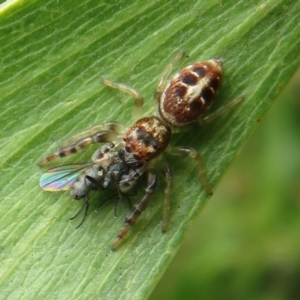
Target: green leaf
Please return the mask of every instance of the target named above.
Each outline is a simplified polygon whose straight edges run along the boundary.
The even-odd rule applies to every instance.
[[[169,231],[163,235],[160,230],[164,183],[162,177],[160,186],[149,207],[141,216],[123,245],[115,252],[110,251],[110,245],[124,223],[123,210],[117,209],[118,216],[114,219],[114,204],[112,200],[100,207],[99,198],[105,200],[110,194],[93,193],[88,217],[82,228],[74,230],[78,220],[66,222],[82,204],[71,200],[68,192],[48,193],[39,189],[38,180],[43,171],[35,164],[39,159],[57,148],[59,142],[94,125],[110,120],[116,120],[127,125],[132,125],[131,113],[133,102],[129,97],[101,85],[100,76],[131,85],[142,92],[146,99],[143,114],[147,116],[155,111],[153,92],[164,68],[180,50],[185,49],[189,56],[175,71],[190,63],[213,57],[222,57],[224,61],[224,78],[221,91],[213,109],[223,105],[242,93],[246,96],[244,102],[214,122],[194,131],[176,135],[171,139],[174,145],[192,146],[202,154],[207,168],[209,181],[214,189],[230,163],[264,114],[300,65],[300,50],[299,30],[300,4],[295,1],[180,1],[176,2],[164,1],[52,1],[5,2],[0,5],[0,94],[1,146],[0,165],[1,169],[0,244],[1,265],[0,286],[2,299],[92,299],[144,299],[149,295],[179,247],[190,222],[208,200],[200,183],[197,171],[192,161],[165,156],[174,169],[174,190]],[[91,152],[84,151],[69,161],[89,161]],[[66,161],[57,161],[58,166]],[[143,188],[142,180],[139,189]]]

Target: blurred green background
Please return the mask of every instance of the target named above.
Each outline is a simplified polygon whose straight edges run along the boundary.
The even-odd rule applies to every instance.
[[[169,299],[300,299],[300,132],[300,69],[262,121],[258,123],[258,127],[225,176],[204,210],[193,223],[183,245],[175,257],[164,276],[152,294],[149,300]]]

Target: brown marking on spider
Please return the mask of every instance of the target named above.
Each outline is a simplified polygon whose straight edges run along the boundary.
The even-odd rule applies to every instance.
[[[160,155],[161,152],[165,150],[169,143],[171,132],[169,128],[163,125],[159,119],[155,117],[146,117],[137,121],[124,135],[125,149],[132,154],[137,158],[141,160],[149,161]]]
[[[159,105],[159,113],[162,119],[172,127],[179,127],[188,125],[197,121],[210,107],[220,87],[222,74],[222,60],[213,59],[207,61],[196,63],[183,69],[171,79],[169,83],[166,87],[160,98]]]

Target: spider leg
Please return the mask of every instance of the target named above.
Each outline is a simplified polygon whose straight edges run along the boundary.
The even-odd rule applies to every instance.
[[[77,136],[81,138],[74,141],[76,137],[72,138],[73,143],[67,145],[62,147],[57,151],[52,153],[46,157],[42,159],[39,163],[40,166],[44,165],[53,160],[59,157],[65,157],[77,152],[86,147],[90,145],[95,143],[114,142],[120,143],[121,139],[120,135],[122,131],[120,123],[111,122],[109,123],[97,126],[96,129],[100,128],[106,128],[106,130],[97,131],[90,134],[91,130],[96,130],[92,128],[92,129],[81,134]]]
[[[202,125],[210,122],[215,120],[215,119],[219,117],[225,113],[229,110],[234,106],[238,104],[243,100],[244,96],[242,95],[239,96],[233,100],[221,107],[217,110],[199,119],[199,124]]]
[[[206,174],[206,169],[201,156],[197,151],[192,148],[174,147],[169,147],[167,150],[168,153],[172,155],[181,156],[188,156],[192,158],[195,162],[198,168],[199,173],[201,182],[205,190],[208,195],[212,195],[213,194],[212,190],[209,185]]]
[[[92,136],[102,131],[112,131],[120,135],[123,135],[126,130],[127,130],[125,126],[122,124],[118,122],[114,121],[110,121],[108,122],[102,123],[89,128],[87,130],[80,132],[64,141],[63,140],[62,146],[67,146],[73,144],[79,140],[87,137]]]
[[[143,98],[141,94],[136,90],[124,84],[112,82],[112,81],[106,79],[102,79],[103,84],[111,88],[120,90],[120,91],[128,94],[134,98],[135,100],[135,105],[132,114],[133,118],[136,119],[140,118],[142,112],[143,102]]]
[[[166,86],[168,78],[170,75],[172,71],[174,65],[185,56],[185,52],[184,51],[180,51],[175,57],[171,63],[167,65],[167,66],[164,70],[159,81],[155,91],[154,97],[157,102],[159,102],[162,94]]]
[[[162,232],[166,232],[167,229],[169,224],[169,220],[171,201],[171,195],[173,191],[173,180],[172,171],[169,165],[166,164],[164,169],[163,170],[164,176],[165,174],[166,187],[164,191],[164,196],[163,213],[162,228]]]
[[[131,226],[134,225],[140,215],[147,207],[150,201],[151,197],[155,191],[157,186],[157,175],[154,173],[149,173],[151,172],[147,173],[147,185],[145,191],[145,193],[143,197],[138,204],[136,204],[131,213],[126,217],[124,226],[121,230],[117,237],[114,241],[111,247],[113,251],[114,250],[119,246],[124,238],[128,232]]]

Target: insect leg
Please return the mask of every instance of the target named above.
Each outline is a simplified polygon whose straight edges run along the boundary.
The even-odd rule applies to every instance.
[[[85,192],[86,192],[83,198],[83,203],[81,207],[73,217],[68,220],[74,220],[84,209],[84,214],[80,222],[75,228],[76,229],[80,227],[82,225],[86,218],[89,208],[90,204],[89,199],[89,190],[87,180],[89,181],[98,188],[100,189],[98,190],[102,189],[102,188],[96,180],[90,176],[86,175],[84,178]]]
[[[126,217],[125,224],[121,231],[111,246],[112,250],[114,250],[119,246],[131,227],[137,220],[140,215],[147,207],[150,201],[151,197],[155,191],[157,186],[157,175],[154,173],[148,173],[147,176],[147,184],[143,198],[140,201],[133,209],[131,213]]]
[[[234,106],[238,104],[243,100],[244,96],[242,94],[235,99],[221,107],[217,110],[199,119],[199,123],[200,125],[208,123],[214,120],[218,117],[222,115],[232,108]]]
[[[172,171],[169,165],[166,164],[164,169],[163,170],[164,176],[165,174],[166,187],[164,191],[164,196],[163,213],[162,228],[162,232],[166,232],[167,229],[169,224],[169,220],[171,201],[171,195],[173,191],[173,178]]]
[[[84,215],[81,221],[75,228],[76,229],[78,229],[84,222],[86,218],[89,207],[89,203],[88,194],[83,198],[83,204],[76,214],[72,217],[68,219],[71,220],[75,219],[83,210],[84,208],[85,210]]]
[[[208,195],[212,195],[213,194],[212,190],[209,185],[206,174],[206,169],[204,165],[203,160],[200,154],[195,150],[191,148],[175,147],[169,147],[167,150],[169,154],[179,156],[188,156],[192,158],[195,162],[197,165],[202,185]]]
[[[122,196],[117,180],[116,176],[113,172],[112,174],[112,178],[114,185],[115,188],[117,192],[117,199],[114,209],[114,214],[115,218],[117,215],[117,207],[119,202],[121,202],[123,210],[124,210],[124,204],[122,200]]]
[[[143,102],[143,98],[141,94],[136,90],[124,84],[112,82],[112,81],[106,79],[102,79],[103,84],[111,88],[120,90],[120,91],[128,94],[132,96],[135,100],[135,105],[132,114],[135,119],[141,118],[140,117],[142,112]]]
[[[158,103],[159,102],[162,94],[166,86],[167,81],[172,71],[173,67],[185,54],[185,52],[184,51],[180,51],[175,57],[171,63],[167,65],[167,66],[163,72],[156,88],[154,96],[154,97]]]

